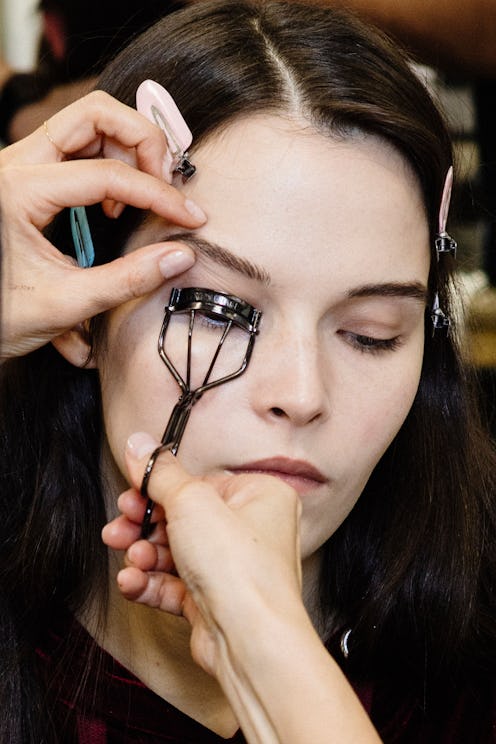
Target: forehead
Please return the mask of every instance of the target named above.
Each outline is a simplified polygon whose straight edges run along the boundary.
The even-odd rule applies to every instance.
[[[360,134],[346,139],[332,138],[317,132],[309,124],[266,115],[259,115],[236,121],[197,148],[192,157],[198,172],[190,181],[180,187],[205,209],[209,221],[197,232],[208,239],[261,263],[271,271],[274,266],[279,272],[302,260],[333,264],[334,271],[352,262],[367,262],[371,271],[380,273],[387,264],[407,265],[421,257],[425,264],[428,241],[428,229],[419,186],[413,172],[399,153],[379,138]]]

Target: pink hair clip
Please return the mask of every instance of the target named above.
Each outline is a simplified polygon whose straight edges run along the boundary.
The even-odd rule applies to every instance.
[[[447,233],[446,228],[451,196],[453,181],[453,166],[449,167],[446,177],[439,211],[438,234],[435,240],[435,245],[438,261],[441,254],[450,253],[456,259],[457,242]]]
[[[189,160],[187,151],[192,142],[192,134],[173,99],[164,87],[152,80],[145,80],[139,86],[136,93],[136,106],[138,111],[160,127],[166,137],[168,148],[164,169],[164,177],[171,184],[174,172],[179,172],[186,180],[194,175],[196,168]]]

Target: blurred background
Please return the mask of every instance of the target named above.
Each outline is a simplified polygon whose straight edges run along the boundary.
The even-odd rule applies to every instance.
[[[37,0],[0,0],[0,51],[3,58],[15,69],[25,71],[32,69],[36,62],[37,44],[41,28],[41,18],[37,11]]]

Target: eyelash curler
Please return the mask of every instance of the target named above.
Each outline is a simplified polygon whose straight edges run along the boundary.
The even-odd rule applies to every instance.
[[[250,360],[262,313],[240,298],[209,289],[197,288],[175,289],[171,293],[158,339],[158,353],[180,388],[180,396],[171,414],[159,447],[152,454],[147,464],[140,489],[141,494],[147,501],[141,532],[143,538],[148,537],[153,528],[151,521],[154,503],[148,496],[148,484],[153,467],[160,452],[167,449],[176,455],[193,406],[206,391],[238,377],[245,371]],[[159,126],[166,138],[168,146],[164,166],[164,178],[171,184],[175,172],[180,173],[185,181],[193,176],[196,170],[189,160],[187,150],[192,141],[192,134],[170,94],[162,86],[151,80],[145,80],[139,87],[136,94],[137,110]],[[199,336],[198,321],[202,317],[211,334],[214,327],[220,335],[204,377],[195,388],[192,378],[193,334],[195,329],[195,338]],[[93,265],[95,254],[85,208],[76,206],[70,210],[71,227],[78,264],[84,268]],[[186,372],[183,377],[165,348],[166,336],[172,318],[188,316]],[[232,337],[235,330],[247,335],[242,346],[244,350],[239,365],[229,372],[225,369],[218,377],[212,379],[213,372],[225,348],[226,339]],[[211,336],[208,344],[203,344],[200,337],[200,357],[207,357],[205,346],[212,349]]]
[[[180,396],[171,414],[159,447],[150,456],[142,481],[140,492],[147,502],[141,529],[141,538],[147,538],[152,530],[151,521],[154,505],[153,500],[148,497],[148,484],[153,467],[159,454],[166,449],[176,455],[193,406],[206,391],[239,377],[246,369],[250,360],[262,313],[240,298],[209,289],[191,287],[172,290],[158,339],[158,354],[180,388]],[[187,351],[184,377],[166,350],[166,336],[171,324],[172,317],[187,316]],[[224,369],[218,377],[212,378],[214,369],[225,346],[226,339],[236,330],[247,334],[239,364],[232,372]],[[211,337],[207,345],[213,348],[212,358],[203,377],[197,386],[193,388],[192,373],[192,362],[194,354],[193,343],[194,336],[200,335],[200,357],[204,356],[204,345],[201,336],[217,331],[218,343],[213,345]],[[198,320],[204,320],[205,326],[198,327]],[[235,339],[234,346],[240,347]]]

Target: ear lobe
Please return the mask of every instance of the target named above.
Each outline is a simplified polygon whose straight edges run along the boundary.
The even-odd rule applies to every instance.
[[[81,323],[53,339],[52,344],[63,357],[74,366],[82,368],[97,368],[96,360],[92,352],[89,334],[84,324]]]

